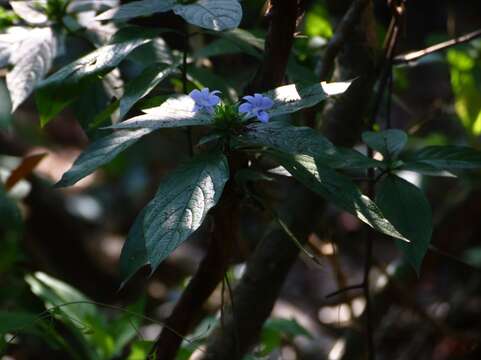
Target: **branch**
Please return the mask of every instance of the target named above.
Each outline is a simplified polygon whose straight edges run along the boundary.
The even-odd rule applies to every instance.
[[[368,0],[356,0],[346,13],[345,15],[339,24],[333,36],[328,43],[323,58],[319,76],[321,80],[328,80],[334,68],[335,63],[335,59],[343,47],[346,40],[349,36],[360,17],[363,11],[370,1]]]
[[[268,15],[271,20],[265,44],[265,54],[262,64],[253,80],[245,90],[246,93],[260,92],[266,91],[283,84],[287,65],[293,42],[297,19],[298,9],[298,5],[297,0],[271,0]]]
[[[239,210],[237,194],[232,183],[228,181],[218,206],[215,208],[214,219],[214,229],[207,253],[176,305],[172,313],[166,321],[162,331],[152,349],[151,353],[154,353],[157,360],[169,360],[174,359],[181,345],[184,336],[188,334],[194,324],[202,314],[202,306],[223,279],[237,242],[235,237],[238,233]]]
[[[212,336],[202,359],[215,360],[222,360],[226,359],[239,360],[257,341],[264,322],[269,316],[281,290],[288,273],[298,256],[299,248],[283,231],[279,230],[272,233],[260,243],[247,263],[245,274],[234,291],[235,302],[225,316],[224,328],[218,329]],[[283,79],[289,51],[284,44],[292,44],[292,32],[287,39],[272,30],[277,29],[281,34],[285,34],[286,27],[280,25],[291,19],[290,29],[295,32],[295,10],[289,8],[289,3],[292,7],[296,1],[278,0],[272,2],[272,14],[271,23],[264,62],[254,81],[255,85],[249,87],[250,91],[255,90],[268,89],[281,84]],[[298,237],[299,241],[305,242],[318,217],[319,210],[322,210],[324,203],[303,187],[291,185],[282,204],[285,210],[291,217],[289,227]],[[365,50],[366,38],[366,32],[359,18],[354,24],[360,28],[355,30],[357,47]],[[374,78],[374,67],[371,55],[367,59],[349,58],[347,62],[365,65]],[[276,83],[271,83],[274,77],[270,76],[270,70],[276,74]],[[362,73],[366,72],[366,68],[357,67],[356,71]],[[285,58],[277,59],[271,53],[281,54]],[[274,44],[281,47],[283,51],[273,49]],[[337,135],[352,134],[352,128],[348,132]],[[355,134],[356,141],[360,135],[359,132]],[[348,36],[348,41],[352,41],[352,36]],[[284,68],[281,74],[280,63]],[[352,116],[348,121],[352,124]],[[295,207],[297,211],[291,211]]]
[[[444,50],[454,46],[469,42],[481,36],[481,29],[444,42],[439,43],[421,50],[419,50],[399,55],[394,58],[393,64],[396,65],[410,62],[419,60],[421,58],[436,52]]]

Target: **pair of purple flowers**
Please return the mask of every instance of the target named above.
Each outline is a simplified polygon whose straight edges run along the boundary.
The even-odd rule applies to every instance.
[[[263,123],[267,123],[269,120],[269,115],[266,111],[273,107],[273,101],[268,97],[255,92],[254,96],[245,96],[242,98],[246,101],[239,106],[238,112],[242,114],[246,114],[248,116],[253,116]],[[217,90],[211,92],[208,87],[201,90],[194,89],[189,95],[195,102],[193,111],[199,111],[204,110],[210,114],[214,114],[214,107],[220,103],[221,99],[216,95],[221,93]]]

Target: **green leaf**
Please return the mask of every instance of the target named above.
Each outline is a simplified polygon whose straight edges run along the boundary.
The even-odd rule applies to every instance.
[[[11,311],[0,311],[0,335],[3,335],[9,332],[21,331],[26,332],[30,332],[35,331],[35,321],[39,320],[37,315],[32,313],[25,312]]]
[[[53,307],[57,307],[58,313],[65,315],[65,321],[70,322],[80,321],[81,322],[88,322],[96,318],[103,318],[101,313],[97,311],[96,307],[88,302],[91,300],[74,288],[67,284],[44,273],[36,272],[35,274],[26,276],[25,279],[30,286],[32,292],[44,301],[47,308]],[[63,306],[63,304],[74,302],[73,304]],[[72,325],[78,325],[74,323]]]
[[[366,168],[379,166],[382,163],[371,159],[354,150],[346,148],[337,148],[327,139],[320,132],[307,127],[297,127],[279,121],[275,121],[267,124],[257,123],[248,125],[240,138],[244,142],[257,145],[264,146],[292,154],[299,154],[308,155],[314,158],[320,162],[330,167],[340,169]]]
[[[106,319],[89,298],[73,287],[59,280],[37,271],[34,275],[26,275],[25,280],[30,286],[32,292],[44,301],[46,308],[50,309],[50,312],[63,321],[84,346],[85,351],[89,354],[88,358],[96,360],[111,358],[114,354],[115,348],[115,341],[109,333]]]
[[[148,359],[149,354],[154,344],[154,342],[153,341],[143,340],[138,340],[133,342],[131,346],[129,356],[128,354],[127,360],[133,360]]]
[[[174,65],[170,66],[163,64],[155,64],[145,69],[141,74],[126,85],[124,95],[120,100],[120,106],[119,104],[120,114],[119,116],[121,120],[135,104],[138,101],[147,95],[163,80],[176,71],[179,64],[175,63]]]
[[[105,137],[100,139],[89,145],[85,151],[77,158],[71,168],[65,173],[63,175],[61,179],[56,185],[58,187],[69,186],[75,184],[76,182],[90,174],[99,167],[107,163],[128,147],[134,144],[137,140],[153,131],[150,129],[139,129],[132,131],[125,130],[123,131],[117,131]]]
[[[305,108],[312,107],[320,102],[330,96],[341,94],[347,90],[351,83],[347,82],[327,83],[323,82],[312,85],[300,85],[296,84],[286,85],[269,91],[264,94],[272,99],[274,103],[272,108],[267,111],[271,118],[282,115],[293,113]]]
[[[123,281],[122,282],[120,288],[122,288],[131,277],[141,268],[149,264],[146,247],[143,226],[144,218],[146,211],[145,207],[137,216],[128,234],[127,239],[122,249],[120,260],[120,274]]]
[[[381,211],[373,201],[361,193],[357,186],[348,178],[337,173],[333,170],[318,162],[310,156],[302,155],[293,155],[276,151],[270,151],[267,153],[271,155],[300,182],[308,188],[334,204],[356,216],[361,220],[376,230],[382,233],[403,240],[407,240],[384,216]]]
[[[196,157],[187,164],[175,170],[162,181],[154,198],[148,205],[144,219],[144,234],[146,241],[147,255],[153,272],[161,262],[197,229],[202,223],[208,211],[216,204],[229,177],[229,173],[227,160],[223,154],[218,153]]]
[[[142,110],[145,114],[134,117],[109,127],[113,129],[125,129],[146,128],[154,130],[161,128],[166,128],[201,125],[208,125],[212,123],[212,116],[202,111],[196,112],[192,112],[195,102],[190,96],[184,95],[178,95],[170,98],[157,107]]]
[[[242,8],[238,0],[198,0],[193,3],[186,5],[177,4],[173,8],[174,13],[183,17],[187,22],[200,27],[217,31],[222,31],[237,28],[242,18]]]
[[[207,57],[211,57],[242,52],[258,59],[262,59],[262,53],[264,50],[264,39],[260,38],[245,30],[237,28],[233,30],[219,33],[213,32],[209,32],[214,36],[220,36],[221,38],[210,43],[197,51],[193,55],[193,59],[199,59]]]
[[[119,356],[123,348],[131,342],[138,334],[138,329],[142,323],[146,300],[146,297],[142,297],[137,301],[129,306],[124,311],[120,313],[118,317],[109,321],[108,326],[108,334],[111,335],[115,343],[112,353]]]
[[[45,1],[33,0],[18,0],[14,1],[10,1],[9,3],[13,10],[17,15],[28,23],[34,25],[40,25],[45,24],[48,20],[47,14],[45,12]]]
[[[266,124],[260,123],[254,123],[247,126],[240,139],[251,144],[266,146],[289,153],[309,155],[313,157],[317,156],[323,153],[330,154],[334,154],[335,148],[331,142],[317,131],[307,127],[298,127],[278,121],[274,121]]]
[[[10,55],[10,61],[14,66],[12,70],[7,73],[6,81],[12,102],[12,112],[14,112],[17,108],[32,92],[49,70],[57,53],[57,39],[52,29],[48,27],[46,28],[38,28],[28,31],[28,34],[20,42],[15,49],[15,52]]]
[[[221,31],[236,28],[239,24],[242,17],[242,8],[237,0],[198,0],[191,4],[182,4],[174,0],[143,0],[141,1],[135,1],[107,11],[97,16],[96,20],[120,20],[125,21],[135,17],[146,16],[150,16],[155,13],[173,10],[177,15],[181,16],[188,22],[197,26],[217,31]]]
[[[402,169],[415,171],[427,174],[437,173],[440,170],[450,171],[481,169],[481,152],[468,147],[458,146],[428,146],[402,159],[405,163]]]
[[[128,20],[132,18],[144,16],[150,16],[158,12],[163,12],[170,11],[176,3],[176,0],[143,0],[139,1],[135,1],[109,10],[97,16],[96,20],[120,20],[124,21]]]
[[[370,147],[375,150],[380,152],[384,157],[386,159],[391,159],[395,158],[398,153],[404,148],[406,144],[408,139],[407,134],[403,131],[396,129],[390,129],[385,131],[377,132],[370,132],[370,131],[362,133],[362,140]]]
[[[72,101],[89,85],[100,77],[106,74],[116,67],[131,51],[152,40],[145,38],[137,38],[128,41],[106,45],[71,63],[41,82],[37,94],[37,103],[40,113],[42,127],[60,111]]]
[[[410,243],[402,242],[398,242],[398,244],[408,260],[415,270],[419,274],[422,261],[428,249],[431,239],[433,223],[432,225],[432,218],[431,207],[424,194],[420,189],[403,179],[393,175],[388,175],[381,180],[377,187],[376,198],[376,202],[386,217]]]
[[[479,78],[479,72],[480,68],[479,63],[480,54],[474,48],[466,47],[465,49],[455,48],[451,48],[447,53],[447,60],[450,66],[450,71],[451,87],[455,97],[455,101],[454,106],[460,121],[467,131],[470,136],[479,136],[481,133],[481,88]]]
[[[290,337],[303,336],[308,338],[312,338],[311,334],[302,326],[294,319],[274,318],[269,318],[265,323],[264,327],[270,328]]]

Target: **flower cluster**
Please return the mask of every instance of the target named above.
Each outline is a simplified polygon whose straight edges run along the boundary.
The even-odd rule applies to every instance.
[[[267,123],[269,120],[269,115],[267,111],[272,108],[274,104],[272,100],[268,97],[255,92],[254,96],[245,96],[242,98],[246,101],[240,105],[238,109],[239,114],[249,117],[256,117],[260,122]],[[189,95],[195,101],[193,111],[204,111],[210,114],[214,114],[214,107],[220,104],[220,98],[216,95],[221,92],[217,90],[211,92],[208,87],[201,90],[194,89]]]

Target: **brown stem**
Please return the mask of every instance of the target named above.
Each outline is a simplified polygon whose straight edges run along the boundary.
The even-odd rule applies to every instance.
[[[284,82],[285,72],[287,65],[294,38],[293,34],[295,33],[297,20],[298,8],[298,0],[271,0],[268,14],[271,20],[265,44],[265,55],[261,66],[252,82],[247,87],[245,93],[262,92],[268,90],[280,85]]]
[[[172,313],[166,321],[163,329],[152,349],[152,352],[157,360],[174,360],[183,339],[179,334],[185,337],[202,313],[202,306],[222,280],[231,258],[236,242],[234,238],[238,231],[238,201],[233,184],[229,182],[215,211],[214,218],[214,229],[206,256],[201,262],[195,274],[182,294]],[[168,329],[176,330],[174,332]]]

